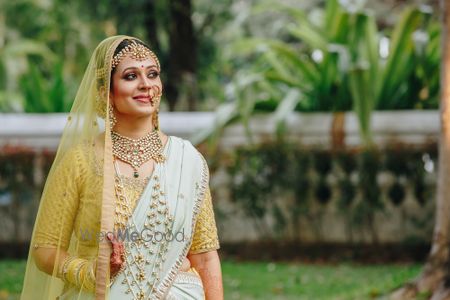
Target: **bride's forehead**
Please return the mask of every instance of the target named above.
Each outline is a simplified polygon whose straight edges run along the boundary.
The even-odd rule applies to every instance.
[[[117,68],[118,71],[124,70],[131,67],[136,68],[140,68],[157,67],[157,64],[155,60],[151,57],[149,57],[144,60],[137,60],[127,55],[128,56],[124,57],[118,65]]]

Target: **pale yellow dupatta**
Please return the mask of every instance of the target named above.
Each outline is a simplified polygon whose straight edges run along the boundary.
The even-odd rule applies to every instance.
[[[76,180],[76,178],[66,178],[62,180],[59,176],[67,166],[67,157],[71,155],[75,148],[82,144],[93,144],[100,136],[104,136],[103,147],[104,162],[103,169],[103,184],[99,230],[103,232],[112,231],[114,220],[114,176],[108,107],[109,103],[109,93],[112,55],[120,42],[129,37],[125,36],[115,36],[106,39],[99,44],[93,53],[77,93],[65,127],[60,142],[55,159],[47,179],[41,200],[32,237],[21,299],[25,300],[38,299],[54,299],[62,294],[64,285],[59,274],[63,251],[74,255],[79,247],[79,242],[72,232],[73,221],[88,218],[93,214],[84,215],[76,210],[78,203],[77,197],[65,197],[74,194],[70,180]],[[110,244],[106,240],[98,244],[97,259],[97,270],[95,276],[96,287],[95,291],[96,299],[107,299],[109,279]],[[36,234],[36,228],[42,219],[48,216],[48,210],[54,210],[52,217],[55,225],[50,229],[45,244]],[[57,254],[50,258],[52,269],[44,271],[35,258],[36,249]],[[49,205],[49,200],[56,197],[58,201]],[[54,209],[55,204],[62,209]]]

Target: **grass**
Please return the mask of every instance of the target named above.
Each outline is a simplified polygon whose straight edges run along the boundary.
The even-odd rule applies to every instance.
[[[225,293],[225,299],[294,299],[317,300],[325,299],[336,300],[354,300],[374,299],[400,285],[404,282],[418,275],[421,265],[358,265],[350,264],[328,265],[319,265],[295,263],[240,262],[225,261],[222,264]],[[17,299],[21,289],[26,262],[20,261],[2,260],[0,264],[0,300]]]
[[[267,263],[243,263],[223,262],[223,270],[226,299],[305,299],[318,300],[325,299],[336,300],[340,299],[345,300],[356,299],[354,300],[374,299],[400,285],[406,281],[418,275],[421,265],[371,265],[367,266],[347,264],[341,264],[334,266],[326,265]]]
[[[24,272],[25,274],[26,261],[22,260],[17,261],[9,260],[0,260],[0,300],[18,299],[18,296],[22,288],[23,280]]]

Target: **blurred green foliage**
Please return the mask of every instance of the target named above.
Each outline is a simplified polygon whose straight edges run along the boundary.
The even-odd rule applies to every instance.
[[[107,36],[118,34],[132,35],[147,41],[159,56],[163,67],[163,81],[168,83],[167,72],[169,61],[169,29],[171,22],[167,0],[146,1],[142,0],[99,1],[25,0],[0,1],[0,112],[59,112],[68,110],[91,54],[98,43]],[[199,45],[197,55],[198,67],[196,75],[198,79],[200,104],[202,108],[212,109],[223,96],[221,66],[219,59],[219,48],[217,32],[223,29],[224,25],[230,17],[229,6],[232,0],[218,1],[192,0],[194,11],[192,15],[196,38]]]
[[[193,11],[191,17],[193,22],[197,47],[197,65],[194,84],[198,85],[197,94],[201,109],[212,109],[222,102],[223,106],[216,110],[216,124],[194,137],[196,143],[217,132],[232,120],[239,119],[246,125],[255,112],[274,112],[278,133],[283,134],[285,120],[292,111],[341,111],[354,110],[357,114],[363,139],[367,145],[371,145],[370,116],[374,109],[420,109],[437,108],[439,87],[440,37],[440,24],[432,10],[423,6],[410,6],[403,9],[391,26],[386,24],[375,11],[352,2],[334,0],[301,2],[288,5],[278,1],[192,0]],[[164,71],[169,65],[171,14],[166,0],[107,1],[20,0],[0,2],[0,111],[55,112],[68,110],[90,55],[97,43],[108,35],[119,34],[135,35],[149,41],[160,57],[163,65],[163,81],[167,82],[171,80]],[[181,82],[179,88],[182,93],[190,93],[189,83]]]
[[[0,9],[0,52],[9,54],[0,61],[1,76],[6,79],[0,89],[1,94],[0,107],[1,111],[52,112],[67,111],[70,107],[70,103],[95,43],[105,36],[105,25],[98,22],[89,22],[84,18],[80,18],[78,12],[81,11],[80,2],[73,2],[57,0],[48,1],[20,0],[18,1],[2,1]]]
[[[62,64],[60,63],[55,65],[55,69],[52,73],[52,77],[50,81],[43,79],[38,69],[35,65],[31,65],[28,73],[26,77],[21,78],[20,84],[21,90],[24,94],[26,100],[23,104],[24,112],[65,112],[69,111],[71,107],[71,103],[67,97],[68,97],[62,71]]]
[[[396,22],[392,27],[380,26],[374,12],[364,7],[353,7],[355,3],[335,0],[326,1],[323,9],[319,6],[310,11],[270,1],[265,1],[253,7],[247,23],[257,23],[258,18],[265,18],[266,22],[255,32],[250,31],[248,35],[236,40],[232,46],[234,60],[242,63],[228,88],[230,101],[226,105],[233,108],[222,122],[198,134],[196,142],[210,135],[232,120],[238,118],[245,124],[254,113],[264,111],[273,111],[279,133],[283,131],[284,122],[292,111],[343,111],[354,110],[358,117],[362,137],[366,145],[372,144],[370,132],[370,116],[374,109],[432,109],[438,108],[440,56],[440,23],[430,7],[410,6],[403,9]]]

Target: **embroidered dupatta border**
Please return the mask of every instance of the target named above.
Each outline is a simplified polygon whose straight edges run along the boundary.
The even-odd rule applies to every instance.
[[[102,232],[110,232],[114,227],[115,194],[114,189],[114,177],[112,143],[111,136],[111,131],[109,119],[109,110],[106,110],[105,127],[105,139],[103,169],[103,182],[100,227]],[[112,249],[108,241],[105,239],[104,241],[99,243],[99,247],[97,257],[97,261],[95,297],[96,300],[105,300],[109,294],[109,288],[108,284],[110,279],[110,269],[109,271],[110,256]],[[107,51],[105,59],[108,63],[107,72],[111,72],[111,63],[114,51],[123,40],[129,38],[128,36],[120,36],[111,46]],[[105,83],[105,86],[109,86],[111,78]],[[109,105],[109,97],[106,104]]]
[[[154,299],[164,299],[169,290],[172,285],[185,258],[191,246],[192,242],[192,235],[190,241],[190,242],[186,244],[184,248],[174,264],[168,274],[161,283],[158,288],[154,295],[156,298]],[[199,195],[195,202],[193,209],[192,228],[195,228],[195,224],[207,189],[209,181],[209,172],[207,164],[203,156],[199,153],[202,160],[202,164],[201,179],[199,190]]]

